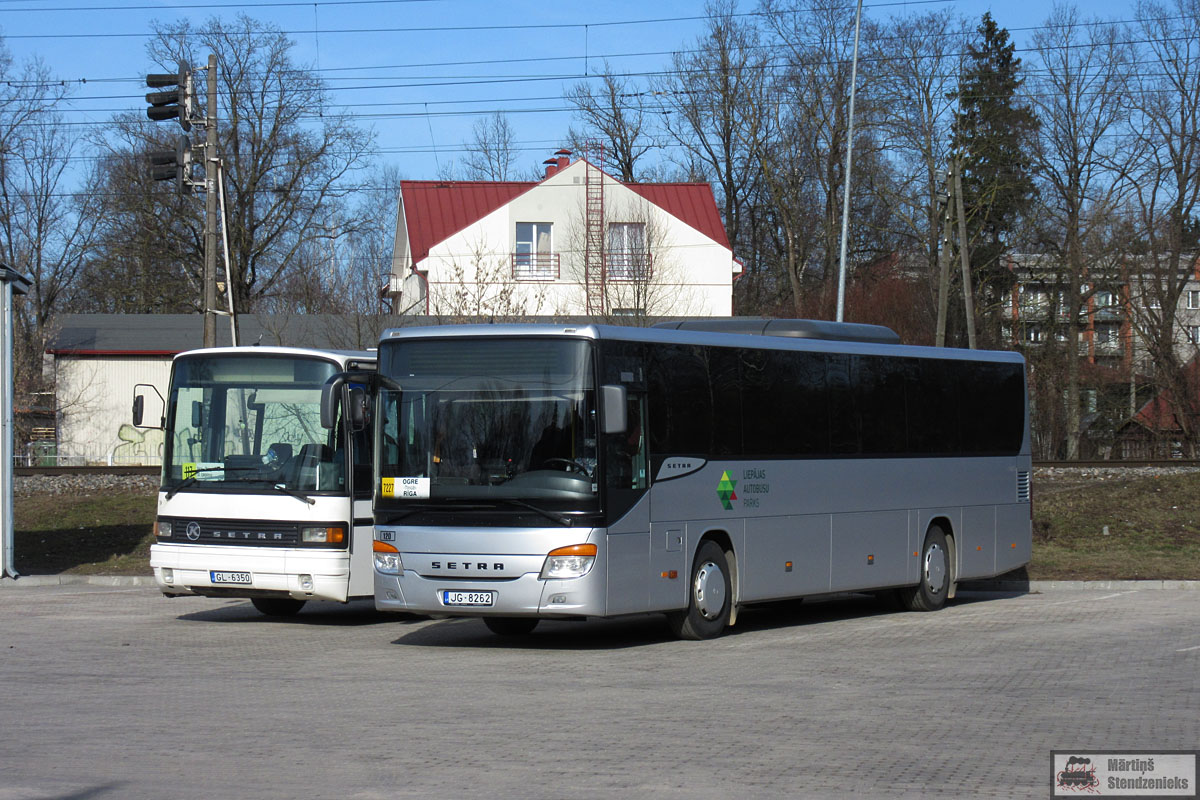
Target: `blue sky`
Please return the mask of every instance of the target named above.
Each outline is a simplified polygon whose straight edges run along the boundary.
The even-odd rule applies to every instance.
[[[187,18],[197,25],[212,16],[234,17],[239,11],[279,26],[295,40],[294,60],[318,69],[334,91],[334,98],[355,113],[388,115],[362,119],[377,132],[380,159],[397,164],[406,178],[436,178],[437,165],[456,157],[478,114],[504,109],[516,130],[522,170],[535,167],[559,145],[572,121],[561,95],[607,58],[617,69],[633,72],[661,71],[669,61],[669,53],[693,40],[703,29],[703,3],[683,0],[582,2],[487,2],[483,0],[321,0],[305,3],[282,0],[163,2],[151,0],[0,0],[0,30],[17,61],[37,54],[55,77],[71,84],[73,97],[65,111],[71,122],[101,126],[115,110],[144,110],[144,74],[159,69],[145,54],[150,23]],[[877,18],[949,7],[974,22],[989,8],[1000,24],[1009,28],[1019,48],[1051,10],[1045,1],[919,0],[892,2],[866,0],[864,12]],[[1079,2],[1085,14],[1107,18],[1132,19],[1133,0]],[[743,2],[738,10],[751,11],[755,5]]]

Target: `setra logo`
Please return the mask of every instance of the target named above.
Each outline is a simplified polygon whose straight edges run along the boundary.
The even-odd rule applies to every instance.
[[[720,500],[724,510],[729,511],[733,509],[732,501],[738,499],[735,492],[737,481],[732,479],[728,471],[723,471],[722,475],[717,487],[717,495]]]

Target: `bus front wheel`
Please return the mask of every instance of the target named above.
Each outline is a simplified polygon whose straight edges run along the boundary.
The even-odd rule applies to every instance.
[[[733,600],[728,562],[724,551],[716,542],[709,540],[702,543],[694,558],[689,589],[689,603],[687,609],[668,613],[667,620],[675,637],[692,640],[710,639],[720,635],[729,622]]]
[[[951,572],[952,568],[946,535],[941,528],[934,526],[927,533],[921,555],[920,574],[921,582],[917,585],[899,590],[900,598],[906,608],[913,611],[931,611],[941,609],[946,601],[951,584]]]
[[[288,598],[270,598],[256,597],[251,599],[252,603],[256,609],[264,615],[276,617],[287,617],[296,615],[307,601]]]

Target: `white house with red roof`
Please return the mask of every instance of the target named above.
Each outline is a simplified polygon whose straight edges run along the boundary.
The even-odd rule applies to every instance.
[[[558,151],[541,182],[402,181],[391,275],[386,291],[395,313],[444,317],[579,315],[616,316],[731,316],[733,284],[743,269],[731,250],[710,185],[706,183],[623,184],[583,158],[571,163],[569,151]]]

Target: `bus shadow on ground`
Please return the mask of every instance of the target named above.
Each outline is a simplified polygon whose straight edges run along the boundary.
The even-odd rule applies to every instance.
[[[298,614],[289,617],[279,616],[273,617],[262,614],[247,599],[231,598],[218,607],[179,615],[178,620],[194,622],[218,622],[234,624],[290,625],[351,627],[392,623],[410,623],[428,620],[424,617],[377,611],[371,600],[352,601],[346,604],[331,602],[309,602]],[[175,598],[181,602],[186,602],[188,598]]]
[[[579,621],[542,621],[531,635],[503,636],[492,633],[480,619],[460,618],[433,620],[402,635],[392,644],[407,646],[531,650],[611,650],[664,644],[676,641],[660,613],[622,618]],[[721,638],[736,637],[782,629],[803,630],[813,626],[876,617],[883,619],[917,613],[902,610],[892,597],[858,594],[848,594],[805,600],[787,600],[753,605],[740,609],[737,624],[727,629]],[[949,602],[951,607],[981,602],[997,597],[997,593],[972,593]],[[1006,597],[1018,593],[1002,593]]]

